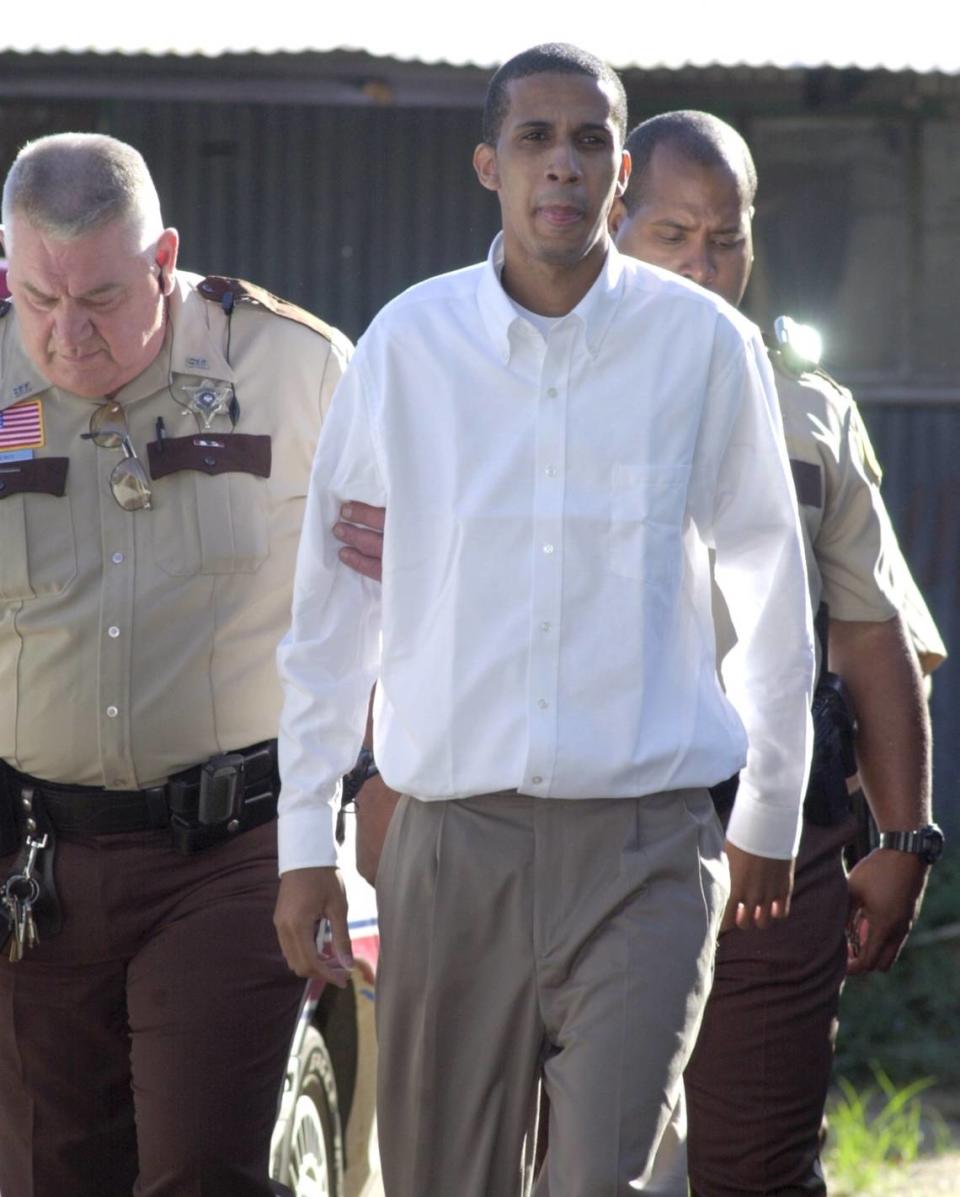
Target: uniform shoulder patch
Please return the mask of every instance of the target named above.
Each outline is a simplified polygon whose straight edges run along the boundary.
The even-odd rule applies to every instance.
[[[823,482],[821,468],[816,464],[790,457],[790,465],[797,497],[798,503],[818,509],[823,507]]]
[[[0,320],[4,317],[12,310],[13,306],[12,302],[8,299],[0,299]]]
[[[274,315],[302,324],[331,342],[335,340],[335,330],[310,312],[288,301],[278,297],[261,287],[245,280],[219,276],[207,276],[198,285],[199,293],[207,300],[218,303],[228,316],[239,305],[263,309]]]

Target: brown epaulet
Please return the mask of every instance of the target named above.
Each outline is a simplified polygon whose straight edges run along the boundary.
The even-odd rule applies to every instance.
[[[220,276],[207,276],[198,285],[199,292],[208,301],[219,303],[228,317],[238,304],[255,308],[261,308],[277,316],[302,324],[330,341],[335,340],[334,331],[330,326],[308,311],[290,302],[278,297],[261,287],[248,281]]]

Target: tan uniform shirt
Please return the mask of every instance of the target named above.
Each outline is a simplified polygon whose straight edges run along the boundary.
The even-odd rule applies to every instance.
[[[947,655],[933,619],[905,562],[879,489],[881,472],[857,407],[849,391],[821,373],[805,373],[798,380],[783,371],[772,354],[787,446],[797,494],[812,609],[815,614],[821,601],[826,601],[833,620],[885,622],[901,612],[926,669],[935,668]],[[718,618],[718,637],[721,657],[733,644],[729,617],[723,611]]]
[[[13,310],[0,320],[0,407],[7,430],[39,407],[41,431],[26,419],[24,437],[35,445],[25,471],[49,490],[49,459],[68,459],[64,494],[24,492],[22,464],[0,452],[0,756],[20,770],[49,780],[126,789],[148,786],[219,751],[238,749],[276,735],[280,700],[274,649],[288,624],[295,556],[319,425],[350,352],[350,343],[333,329],[329,337],[263,309],[238,303],[229,321],[221,305],[200,296],[198,276],[178,273],[165,343],[154,362],[115,396],[125,411],[134,448],[151,473],[152,509],[126,512],[112,498],[109,475],[124,455],[82,439],[96,403],[50,386],[22,351]],[[228,398],[232,388],[240,410],[235,429],[226,409],[213,416],[208,431],[191,403],[201,391]],[[158,419],[165,428],[165,449],[159,451]]]

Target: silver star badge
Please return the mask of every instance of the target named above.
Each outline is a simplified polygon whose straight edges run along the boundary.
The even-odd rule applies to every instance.
[[[202,432],[211,430],[214,419],[218,416],[229,414],[231,401],[233,397],[233,386],[229,383],[204,379],[198,384],[182,384],[180,389],[187,395],[186,406],[199,420]]]

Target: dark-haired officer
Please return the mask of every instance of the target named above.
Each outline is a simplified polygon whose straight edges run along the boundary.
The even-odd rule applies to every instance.
[[[788,321],[770,352],[799,505],[813,610],[825,603],[829,611],[829,666],[847,685],[857,716],[856,761],[870,808],[887,840],[845,876],[841,855],[854,830],[844,788],[831,798],[815,783],[808,796],[790,918],[761,932],[746,930],[721,937],[713,988],[693,1058],[685,1073],[689,1124],[689,1171],[695,1197],[739,1197],[774,1193],[781,1197],[825,1193],[818,1151],[840,988],[847,973],[891,967],[917,915],[929,865],[940,849],[940,832],[931,825],[929,723],[914,644],[926,648],[925,668],[938,665],[946,651],[903,560],[879,491],[880,471],[851,394],[811,362]],[[613,211],[616,242],[623,251],[688,278],[739,306],[753,262],[751,224],[757,179],[749,149],[736,130],[710,114],[683,110],[655,117],[634,128],[626,141],[634,162],[630,184]],[[733,640],[728,623],[723,652]]]

